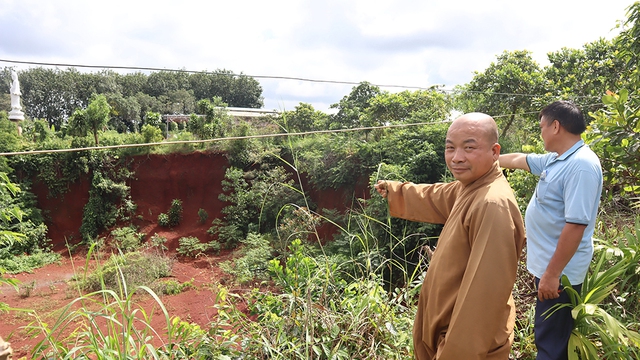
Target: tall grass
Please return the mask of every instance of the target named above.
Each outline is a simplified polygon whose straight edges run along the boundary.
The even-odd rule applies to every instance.
[[[192,357],[206,333],[197,326],[189,326],[175,317],[171,317],[161,299],[149,286],[141,285],[130,288],[126,280],[125,259],[123,255],[117,255],[122,257],[122,262],[117,262],[117,289],[107,288],[104,273],[99,266],[96,272],[100,277],[101,289],[83,295],[80,284],[77,289],[80,295],[55,313],[53,322],[49,323],[38,313],[31,311],[34,321],[26,327],[29,334],[42,339],[32,348],[31,358],[76,359],[182,359]],[[154,309],[160,309],[166,328],[159,330],[151,327]],[[144,298],[140,293],[145,294],[153,299],[154,304],[151,309],[142,307],[138,300]],[[96,246],[91,246],[85,265],[84,280],[88,277],[89,260]]]

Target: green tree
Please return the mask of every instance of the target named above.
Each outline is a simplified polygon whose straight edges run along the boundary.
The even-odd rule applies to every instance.
[[[221,124],[229,119],[229,116],[226,109],[226,105],[219,97],[214,97],[212,101],[205,99],[198,101],[196,108],[197,114],[201,115],[192,114],[187,124],[188,131],[195,135],[201,139],[209,139],[218,136],[223,136],[223,132]]]
[[[370,106],[369,100],[380,94],[380,88],[365,81],[352,88],[350,94],[342,98],[338,103],[330,105],[330,108],[338,109],[338,112],[332,116],[330,125],[329,126],[330,129],[351,128],[357,127],[361,125],[361,118],[365,110]]]
[[[543,104],[549,99],[545,97],[548,82],[538,64],[533,60],[528,50],[510,52],[506,51],[497,57],[497,61],[492,63],[484,72],[476,72],[471,82],[459,88],[458,105],[463,112],[478,111],[493,115],[501,131],[501,138],[505,139],[512,128],[527,130],[521,135],[523,140],[536,130],[537,122],[537,113]]]
[[[585,134],[587,141],[598,155],[602,163],[604,179],[605,179],[604,192],[611,198],[619,196],[626,199],[639,200],[640,192],[640,114],[639,110],[640,102],[637,98],[631,97],[626,89],[621,89],[619,94],[609,93],[602,98],[606,107],[593,114],[594,118]]]
[[[628,73],[628,83],[634,85],[629,85],[629,88],[637,88],[640,83],[640,72],[639,68],[640,56],[640,2],[636,1],[627,9],[627,19],[623,24],[621,33],[615,40],[619,50],[618,56],[624,63],[626,72]]]
[[[177,89],[169,92],[166,96],[165,110],[164,113],[169,114],[190,114],[194,112],[195,108],[195,98],[192,91],[183,89]]]
[[[159,142],[163,140],[164,138],[162,130],[161,130],[157,127],[153,126],[149,124],[145,124],[142,126],[141,133],[143,136],[145,143]]]
[[[571,99],[579,105],[586,116],[590,112],[595,111],[603,107],[600,100],[607,90],[614,91],[618,89],[620,80],[627,77],[621,75],[624,70],[624,62],[616,56],[618,52],[617,46],[611,41],[603,39],[597,41],[585,44],[582,49],[575,49],[563,48],[559,51],[547,54],[551,65],[545,68],[545,76],[550,82],[548,90],[554,94],[556,98]]]
[[[134,95],[140,107],[140,118],[145,118],[146,114],[150,112],[161,113],[163,112],[164,105],[156,98],[142,92],[139,92]]]
[[[94,96],[86,109],[77,109],[73,114],[69,120],[69,130],[72,135],[81,136],[86,136],[89,131],[93,134],[96,146],[99,146],[98,131],[103,130],[109,121],[110,107],[105,96],[103,94]]]
[[[9,94],[12,81],[11,74],[11,67],[4,67],[0,72],[0,111],[4,111],[9,112],[11,109],[10,94]]]
[[[117,74],[115,78],[121,90],[122,95],[126,97],[131,96],[135,96],[139,93],[143,92],[147,85],[147,75],[141,72],[136,72],[134,73],[129,73],[122,75]]]
[[[32,68],[18,73],[20,82],[25,114],[29,117],[34,118],[42,118],[47,120],[50,126],[60,127],[66,118],[72,114],[75,108],[87,106],[85,105],[79,105],[72,95],[73,84],[69,81],[70,79],[62,76],[62,71],[58,69]]]
[[[141,107],[135,96],[123,97],[122,93],[108,93],[104,94],[111,109],[110,114],[109,124],[111,128],[121,133],[130,132],[137,132],[140,127],[140,117]]]
[[[189,75],[183,71],[160,71],[158,72],[153,72],[148,76],[146,86],[144,92],[149,95],[158,98],[163,95],[166,96],[172,91],[189,89],[189,80],[188,82]]]
[[[369,105],[366,109],[364,118],[363,125],[368,126],[374,126],[392,123],[397,123],[416,122],[425,116],[418,116],[419,114],[426,115],[431,119],[444,120],[448,115],[451,110],[451,105],[447,95],[435,88],[431,90],[403,91],[396,93],[382,92],[369,100]]]
[[[292,111],[286,111],[281,114],[280,118],[283,122],[282,126],[290,132],[304,132],[312,130],[324,129],[328,122],[329,116],[321,111],[315,110],[311,104],[305,103],[301,103]]]
[[[229,70],[222,69],[211,72],[203,72],[191,74],[189,79],[196,101],[204,99],[210,99],[214,97],[218,97],[229,106],[238,107],[258,108],[263,107],[262,88],[257,80],[248,76],[242,74],[238,75]]]

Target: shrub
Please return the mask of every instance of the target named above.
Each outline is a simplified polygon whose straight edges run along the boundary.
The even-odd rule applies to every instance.
[[[168,211],[168,213],[169,227],[173,227],[179,225],[182,219],[182,214],[183,210],[182,205],[182,201],[178,199],[174,199]]]
[[[158,224],[163,227],[169,227],[169,217],[166,213],[162,213],[158,215]]]
[[[167,242],[167,238],[159,235],[156,232],[150,239],[150,246],[156,248],[160,252],[164,253],[168,249],[165,244]]]
[[[140,246],[140,244],[145,234],[143,233],[137,233],[134,228],[130,227],[121,227],[123,228],[118,228],[111,231],[111,235],[113,238],[113,245],[124,252],[129,252],[137,250]]]
[[[172,260],[166,257],[151,253],[133,252],[122,255],[112,255],[106,263],[84,278],[80,280],[79,285],[81,289],[92,291],[98,291],[104,289],[118,290],[125,284],[131,289],[140,286],[147,286],[152,285],[157,279],[168,276],[171,274]]]
[[[157,292],[168,295],[176,295],[188,288],[193,288],[194,286],[193,284],[194,280],[193,277],[189,282],[181,283],[179,281],[172,279],[161,281],[157,288]]]
[[[178,241],[179,245],[176,249],[177,253],[183,256],[193,257],[197,257],[201,255],[206,252],[209,248],[209,244],[200,242],[200,240],[196,237],[181,237]]]
[[[225,262],[220,265],[224,271],[235,276],[238,282],[245,283],[256,278],[268,279],[267,265],[273,257],[272,253],[273,249],[270,245],[268,240],[262,235],[253,233],[249,233],[246,239],[241,241],[245,245],[240,252],[242,256],[232,262]]]
[[[144,124],[142,127],[141,132],[143,136],[145,143],[159,142],[163,140],[164,138],[162,132],[159,128],[149,124]]]
[[[208,218],[208,214],[204,209],[200,208],[198,211],[199,220],[201,224],[204,224]]]

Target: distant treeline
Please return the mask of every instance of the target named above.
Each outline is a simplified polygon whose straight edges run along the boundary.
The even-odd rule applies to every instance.
[[[61,127],[77,108],[86,108],[93,94],[104,94],[112,108],[111,121],[119,131],[134,130],[149,112],[165,114],[194,114],[198,100],[220,98],[227,106],[238,107],[259,108],[263,106],[262,88],[257,80],[245,75],[237,75],[228,70],[192,73],[181,71],[160,71],[147,74],[140,72],[120,74],[111,70],[105,70],[97,72],[81,72],[74,68],[69,68],[65,70],[38,67],[18,72],[22,98],[23,110],[27,117],[34,119],[46,119],[50,126]],[[10,100],[9,91],[11,83],[11,67],[6,67],[0,71],[0,110],[10,111]]]

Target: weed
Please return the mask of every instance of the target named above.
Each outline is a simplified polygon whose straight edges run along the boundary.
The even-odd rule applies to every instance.
[[[176,249],[177,253],[183,256],[192,257],[197,257],[205,253],[212,248],[211,243],[203,243],[196,237],[181,237],[178,241],[179,245]]]
[[[32,279],[32,281],[28,283],[24,283],[20,285],[19,286],[19,294],[21,298],[27,298],[31,296],[34,289],[35,289],[36,285],[36,281]]]
[[[204,209],[200,208],[198,211],[199,221],[202,224],[204,224],[208,218],[208,214]]]
[[[98,291],[101,289],[120,289],[125,283],[132,287],[143,286],[148,286],[158,279],[170,275],[172,261],[168,258],[154,254],[138,252],[133,252],[122,255],[112,255],[110,259],[103,265],[90,274],[81,279],[79,283],[80,288],[90,291]]]
[[[158,225],[162,226],[163,227],[169,227],[169,216],[165,213],[160,213],[157,218]]]

